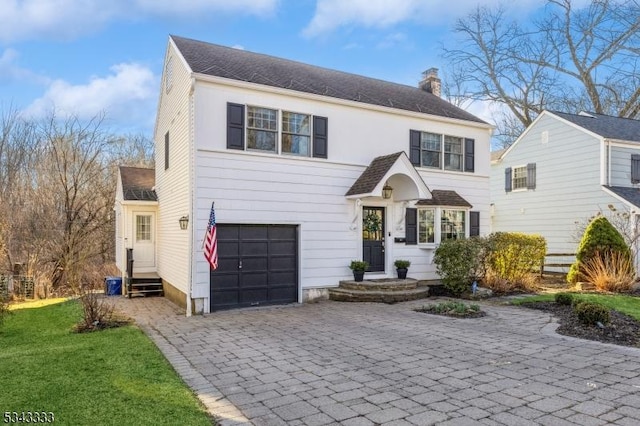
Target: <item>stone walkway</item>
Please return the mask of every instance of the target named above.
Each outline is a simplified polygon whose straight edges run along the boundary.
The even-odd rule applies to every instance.
[[[391,305],[364,303],[357,304],[334,302],[230,311],[186,318],[164,298],[128,299],[117,299],[117,308],[129,315],[148,333],[185,381],[223,425],[247,424],[264,425],[463,425],[640,425],[640,349],[625,348],[559,336],[553,332],[556,325],[548,313],[520,308],[482,304],[489,316],[472,320],[454,319],[413,312],[424,300]]]

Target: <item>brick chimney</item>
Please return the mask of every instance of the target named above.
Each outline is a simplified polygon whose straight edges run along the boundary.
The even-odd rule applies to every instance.
[[[441,81],[438,77],[438,68],[430,68],[422,73],[422,79],[419,84],[419,88],[435,95],[436,96],[441,97]]]

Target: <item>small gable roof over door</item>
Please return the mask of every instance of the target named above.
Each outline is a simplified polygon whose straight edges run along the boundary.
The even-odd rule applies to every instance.
[[[155,191],[155,169],[135,167],[120,166],[119,169],[122,185],[123,193],[123,199],[127,201],[157,201],[157,195]]]
[[[373,197],[382,197],[382,188],[389,179],[400,174],[406,179],[395,183],[406,185],[406,182],[411,181],[414,188],[409,191],[415,195],[407,199],[425,198],[430,191],[419,174],[411,163],[405,152],[403,151],[384,156],[376,157],[358,178],[344,196],[350,198]]]

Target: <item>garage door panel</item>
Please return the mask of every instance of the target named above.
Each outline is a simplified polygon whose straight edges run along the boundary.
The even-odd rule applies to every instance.
[[[265,241],[269,239],[269,231],[266,226],[256,225],[246,225],[240,227],[239,238],[241,241],[254,240],[265,240]]]
[[[229,307],[233,307],[237,306],[240,302],[239,297],[239,293],[236,289],[236,291],[222,291],[216,292],[216,305],[220,308]]]
[[[270,301],[274,303],[281,303],[279,302],[285,303],[292,300],[297,298],[297,294],[296,290],[289,287],[283,288],[276,288],[270,289]]]
[[[297,264],[295,257],[273,257],[269,259],[269,270],[273,271],[276,270],[286,270],[295,271]]]
[[[296,241],[272,241],[270,245],[270,254],[275,255],[290,255],[296,253]]]
[[[268,241],[244,241],[241,246],[241,256],[260,256],[268,253]]]
[[[239,226],[229,225],[225,225],[223,226],[217,226],[216,232],[217,238],[219,243],[225,240],[230,240],[236,242],[239,240],[239,236],[240,228]]]
[[[211,311],[266,304],[296,302],[298,298],[298,258],[297,227],[290,225],[236,225],[218,224],[218,245],[219,267],[210,274]]]
[[[265,271],[266,272],[256,272],[242,273],[242,277],[240,283],[240,287],[245,288],[265,287],[267,289],[269,281],[269,273]]]
[[[244,257],[242,260],[242,268],[245,273],[256,271],[267,271],[269,268],[269,262],[267,257]]]
[[[270,240],[286,239],[293,240],[297,239],[297,231],[295,227],[289,226],[281,226],[276,225],[269,227],[269,231],[268,235]]]
[[[216,287],[223,290],[230,289],[237,289],[240,287],[239,276],[236,274],[221,274],[216,277]]]
[[[218,247],[219,258],[233,257],[237,257],[239,254],[239,245],[237,241],[223,241],[219,239],[217,243]]]
[[[268,299],[268,290],[265,288],[261,289],[249,289],[241,292],[241,304],[246,305],[244,306],[263,303],[264,301]]]
[[[294,271],[284,271],[280,272],[269,272],[269,281],[272,283],[278,283],[276,284],[272,284],[272,287],[293,286],[297,281],[297,273]]]

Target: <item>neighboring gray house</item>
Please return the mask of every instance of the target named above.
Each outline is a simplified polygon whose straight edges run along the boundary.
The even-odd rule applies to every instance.
[[[629,228],[636,229],[640,210],[640,121],[589,113],[572,114],[544,111],[507,150],[493,153],[491,163],[491,231],[513,231],[541,234],[547,239],[548,253],[575,253],[579,239],[578,228],[589,218],[599,212],[609,216],[614,208],[618,212],[629,213]]]

